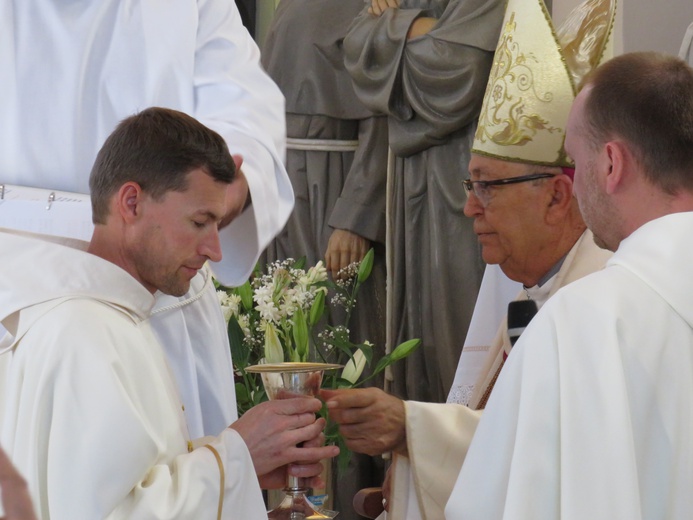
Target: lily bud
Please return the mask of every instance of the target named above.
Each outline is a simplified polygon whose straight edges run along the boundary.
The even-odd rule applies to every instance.
[[[265,329],[265,345],[264,343],[265,357],[266,361],[271,364],[284,362],[284,355],[282,346],[274,326],[271,322],[267,322]]]
[[[370,276],[374,261],[374,251],[372,247],[364,257],[361,262],[359,268],[357,278],[358,283],[361,284],[365,282],[368,278]]]
[[[308,355],[308,346],[309,342],[308,333],[308,328],[305,316],[301,308],[299,306],[294,314],[293,318],[292,333],[296,349],[296,361],[300,361],[302,362],[307,361]]]

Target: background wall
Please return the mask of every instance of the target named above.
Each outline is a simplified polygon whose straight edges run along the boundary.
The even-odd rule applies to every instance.
[[[615,54],[627,52],[652,50],[677,55],[686,29],[693,20],[693,0],[618,0],[618,17],[614,45]],[[560,22],[580,0],[553,0],[553,15],[555,20]]]
[[[261,49],[275,9],[280,0],[256,0],[257,10],[256,32],[255,39]]]

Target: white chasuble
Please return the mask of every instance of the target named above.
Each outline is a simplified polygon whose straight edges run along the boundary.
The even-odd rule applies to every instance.
[[[690,239],[693,233],[693,213],[677,213],[648,222],[623,241],[605,269],[568,285],[551,298],[535,317],[510,354],[480,422],[445,512],[448,519],[511,520],[517,519],[548,520],[690,518],[693,511],[693,362],[693,306],[689,305],[693,287],[693,250]]]
[[[0,261],[4,267],[0,275],[0,318],[15,339],[6,388],[5,410],[1,419],[0,442],[28,482],[39,516],[44,519],[119,519],[216,518],[221,498],[224,518],[265,518],[265,509],[252,461],[243,440],[230,428],[205,441],[211,448],[199,447],[189,452],[191,440],[177,389],[161,347],[150,328],[149,317],[155,298],[138,282],[118,266],[83,251],[85,243],[72,244],[78,248],[0,232]]]
[[[393,503],[389,519],[436,520],[441,518],[480,418],[482,413],[462,405],[450,403],[444,405],[406,401],[406,421],[409,458],[397,457],[395,475],[393,483]],[[557,273],[541,288],[530,288],[530,292],[536,295],[539,289],[543,297],[537,302],[540,307],[562,287],[603,267],[611,253],[600,249],[595,245],[591,231],[585,231],[566,256]],[[507,324],[503,321],[487,354],[483,368],[477,375],[477,387],[471,399],[476,404],[483,393],[480,388],[487,388],[504,357],[504,352],[510,352],[510,343],[507,331]],[[519,297],[527,298],[523,290]]]

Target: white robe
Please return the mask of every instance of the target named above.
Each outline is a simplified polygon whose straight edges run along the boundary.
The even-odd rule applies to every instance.
[[[397,457],[394,470],[393,501],[389,518],[413,520],[437,520],[443,517],[443,512],[481,416],[481,412],[455,403],[441,404],[424,403],[405,401],[407,437],[409,457]],[[528,288],[539,308],[562,287],[603,267],[610,254],[594,244],[592,233],[588,229],[576,242],[566,256],[558,272],[540,287]],[[507,323],[504,319],[499,328],[491,348],[487,353],[484,369],[478,378],[485,388],[500,364],[504,350],[510,353],[510,342],[507,331]],[[517,298],[526,299],[524,290]],[[475,396],[484,393],[476,391]],[[473,400],[478,403],[478,396]]]
[[[265,507],[249,453],[240,435],[228,428],[217,437],[200,440],[197,445],[210,444],[220,456],[219,464],[213,451],[201,446],[189,452],[190,438],[178,393],[162,350],[147,320],[155,298],[138,282],[118,266],[79,249],[0,232],[0,265],[0,318],[16,340],[7,387],[7,403],[1,425],[0,442],[12,455],[13,461],[26,478],[40,519],[181,519],[216,518],[220,496],[221,470],[224,475],[223,518],[266,518]]]
[[[693,517],[693,364],[692,247],[693,213],[677,213],[649,222],[627,237],[604,269],[563,288],[540,310],[511,352],[484,413],[445,512],[448,519],[613,520],[683,519]]]
[[[260,252],[283,227],[293,207],[293,192],[282,162],[285,154],[285,123],[283,95],[259,66],[259,50],[243,26],[233,0],[172,0],[165,2],[136,2],[132,0],[105,0],[83,2],[47,0],[8,0],[0,5],[0,183],[88,193],[88,177],[97,151],[118,122],[133,113],[154,105],[178,109],[192,115],[224,137],[232,153],[243,154],[243,167],[253,201],[252,206],[222,232],[223,261],[212,268],[224,284],[241,284],[252,270]],[[214,292],[209,289],[197,303],[156,316],[152,321],[165,347],[185,402],[190,427],[195,435],[216,434],[237,417],[228,342]],[[57,217],[44,212],[45,204],[39,203],[39,213],[29,231],[41,231],[43,220]],[[0,226],[9,226],[14,212],[0,202]],[[160,297],[157,307],[165,307],[178,300]],[[201,280],[194,281],[191,296],[202,286]],[[90,213],[80,218],[90,220]]]

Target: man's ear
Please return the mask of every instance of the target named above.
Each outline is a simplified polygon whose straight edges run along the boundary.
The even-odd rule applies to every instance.
[[[604,149],[602,155],[598,160],[599,167],[606,169],[605,186],[606,193],[610,195],[614,194],[624,181],[628,171],[632,166],[631,162],[633,158],[627,145],[621,141],[609,141],[604,145]]]
[[[241,169],[243,162],[243,156],[240,154],[232,154],[232,156],[235,166],[237,173]]]
[[[143,201],[143,192],[139,184],[133,181],[129,181],[121,186],[117,193],[115,201],[118,213],[125,222],[134,222],[140,215],[142,210],[141,205]]]
[[[549,201],[546,211],[546,215],[547,223],[551,224],[555,224],[564,220],[566,215],[570,210],[572,202],[573,192],[572,180],[566,175],[560,174],[548,180],[550,182]]]

